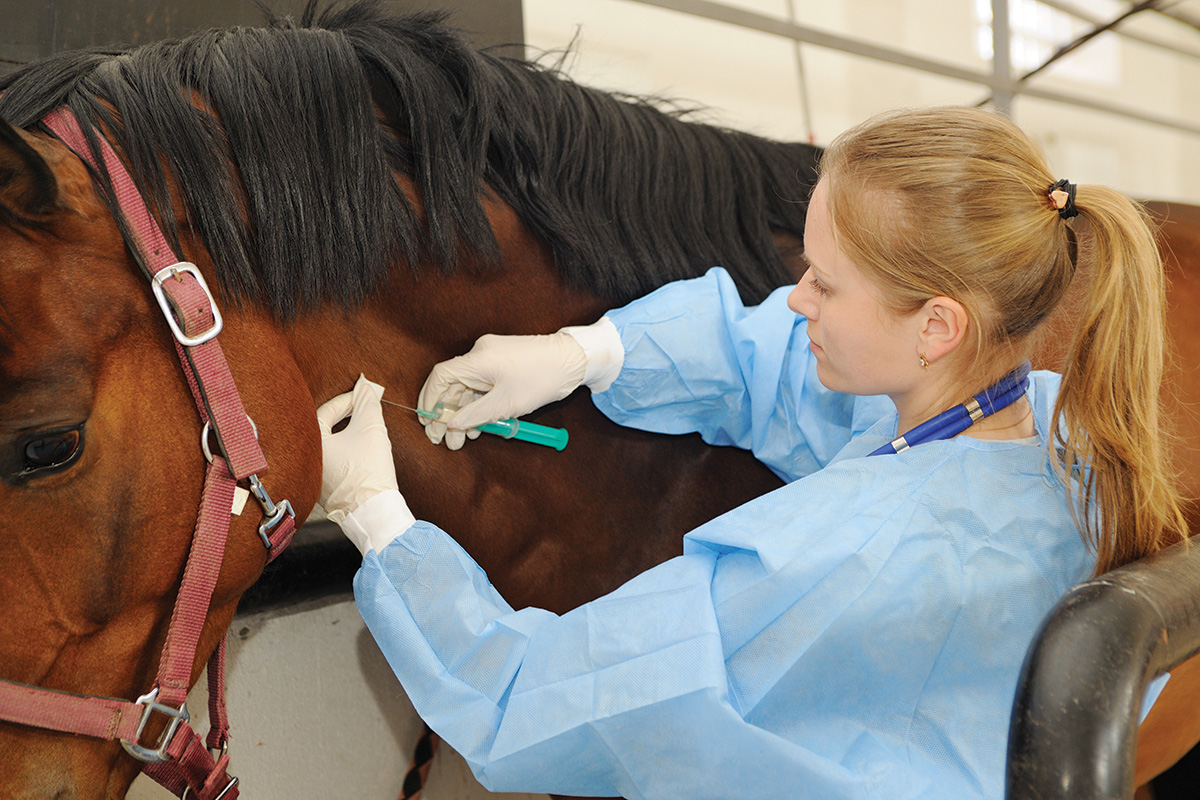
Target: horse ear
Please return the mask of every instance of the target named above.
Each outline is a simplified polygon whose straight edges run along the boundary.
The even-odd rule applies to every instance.
[[[4,120],[0,118],[0,204],[18,216],[27,218],[39,216],[53,206],[58,194],[57,180],[50,166],[27,140],[27,135],[19,131]]]

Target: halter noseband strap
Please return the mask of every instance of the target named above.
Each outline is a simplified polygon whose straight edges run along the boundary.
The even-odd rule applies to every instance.
[[[234,799],[238,796],[237,779],[228,775],[227,737],[229,728],[224,705],[224,638],[209,661],[210,730],[205,744],[188,724],[186,700],[195,652],[222,564],[235,492],[238,480],[247,479],[265,514],[258,531],[272,561],[290,542],[296,528],[289,501],[274,503],[256,475],[268,466],[216,338],[223,324],[214,299],[195,265],[178,260],[115,152],[103,137],[96,137],[101,157],[100,163],[75,117],[63,107],[48,114],[42,122],[98,174],[109,174],[113,197],[133,234],[129,247],[151,278],[151,287],[175,338],[175,347],[204,425],[204,439],[212,429],[224,458],[210,458],[192,544],[153,689],[134,702],[81,696],[0,680],[0,720],[107,739],[119,739],[130,754],[144,762],[144,771],[172,792],[202,800]],[[140,743],[145,726],[155,713],[167,716],[167,728],[154,748]]]

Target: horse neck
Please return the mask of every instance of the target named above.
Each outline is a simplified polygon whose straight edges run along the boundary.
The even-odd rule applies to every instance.
[[[592,322],[610,305],[591,293],[569,289],[556,272],[549,247],[523,225],[509,206],[493,202],[487,209],[501,247],[499,264],[486,264],[469,255],[449,273],[436,264],[424,263],[413,269],[404,264],[395,264],[386,280],[360,308],[323,307],[302,315],[289,329],[294,356],[317,403],[350,388],[360,372],[389,389],[394,400],[412,405],[429,370],[438,362],[469,350],[477,338],[487,333],[510,334],[550,333],[564,325]]]

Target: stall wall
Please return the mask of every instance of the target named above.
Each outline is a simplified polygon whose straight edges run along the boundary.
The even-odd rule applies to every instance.
[[[0,73],[31,60],[65,50],[96,46],[140,44],[212,27],[259,24],[264,16],[250,0],[43,0],[0,0]],[[523,34],[520,0],[490,0],[481,3],[470,0],[386,0],[384,6],[399,11],[443,9],[451,13],[451,21],[479,45],[520,44]],[[279,13],[300,16],[307,0],[266,0],[265,4]],[[331,0],[324,0],[319,7],[335,5]]]

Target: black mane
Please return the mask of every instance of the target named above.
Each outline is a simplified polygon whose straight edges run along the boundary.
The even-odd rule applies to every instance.
[[[553,248],[558,267],[568,282],[620,303],[673,279],[699,274],[716,263],[729,267],[749,300],[791,280],[771,240],[774,230],[800,234],[818,150],[683,121],[643,101],[613,96],[576,85],[549,68],[473,50],[433,13],[392,18],[371,0],[317,16],[314,1],[299,21],[273,17],[264,28],[214,30],[125,50],[99,49],[71,52],[36,62],[0,79],[0,115],[17,127],[32,128],[50,109],[67,104],[84,125],[107,130],[125,153],[152,207],[170,209],[168,173],[183,195],[187,221],[160,214],[174,246],[184,223],[197,232],[216,263],[225,292],[267,303],[282,318],[324,300],[359,301],[398,257],[415,266],[431,258],[448,271],[468,252],[495,261],[498,249],[480,200],[486,182]],[[411,176],[420,194],[426,225],[393,179],[393,170]]]

